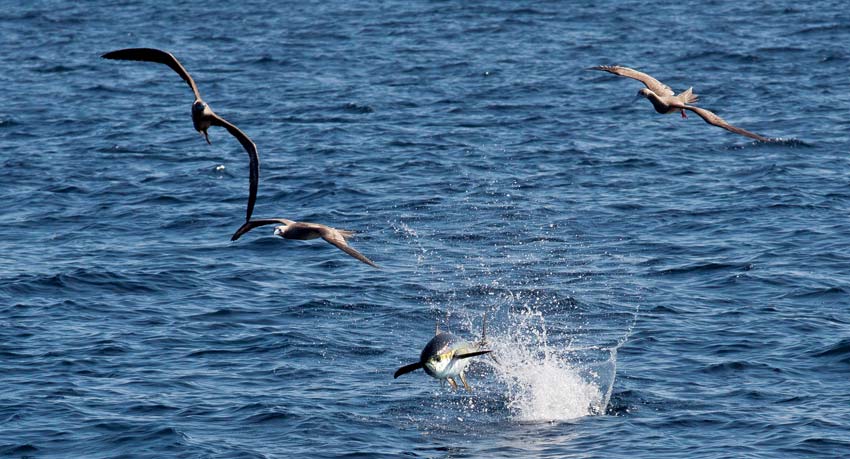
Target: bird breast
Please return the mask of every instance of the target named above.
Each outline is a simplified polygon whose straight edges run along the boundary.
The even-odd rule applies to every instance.
[[[657,112],[662,114],[666,114],[671,113],[677,110],[677,109],[671,107],[670,104],[666,103],[659,97],[653,93],[647,97],[650,101]]]

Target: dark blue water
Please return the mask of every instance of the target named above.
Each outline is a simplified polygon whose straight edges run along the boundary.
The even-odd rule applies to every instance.
[[[685,6],[638,1],[525,3],[493,2],[251,2],[241,6],[191,2],[167,6],[152,2],[3,2],[0,17],[0,313],[0,456],[40,458],[529,457],[850,457],[850,84],[850,12],[844,2],[703,2]],[[284,241],[263,226],[232,244],[228,237],[241,223],[247,196],[247,158],[238,143],[222,129],[211,129],[211,147],[191,128],[191,91],[165,65],[100,60],[105,51],[139,45],[172,51],[194,76],[207,103],[255,140],[262,160],[260,192],[254,216],[314,221],[361,232],[351,244],[385,268],[375,271],[323,242]],[[455,393],[419,372],[392,379],[393,370],[416,359],[439,318],[447,330],[474,339],[486,311],[500,367],[479,358],[468,376],[476,391]],[[679,91],[693,85],[703,104],[737,126],[787,142],[763,144],[705,124],[698,117],[660,116],[646,100],[631,101],[641,84],[586,68],[617,63],[649,72]]]

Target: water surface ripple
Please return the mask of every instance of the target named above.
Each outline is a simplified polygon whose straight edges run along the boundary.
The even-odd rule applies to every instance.
[[[75,3],[47,0],[1,7],[0,214],[0,456],[39,458],[531,457],[845,457],[850,455],[850,255],[849,93],[850,13],[843,2],[714,2],[674,5],[638,1],[520,2],[245,2],[241,5],[106,1]],[[189,89],[163,65],[100,60],[108,50],[142,46],[173,51],[194,76],[207,103],[255,140],[263,163],[255,218],[286,217],[360,231],[353,245],[385,268],[375,271],[325,244],[280,240],[265,226],[231,244],[229,237],[240,224],[247,196],[247,161],[239,144],[221,128],[210,131],[211,147],[191,128]],[[432,334],[435,316],[455,333],[476,337],[485,311],[503,368],[481,358],[471,369],[472,394],[450,392],[420,372],[392,380],[393,370],[415,358]],[[680,91],[692,85],[704,106],[748,130],[789,141],[764,145],[691,119],[657,115],[645,100],[630,102],[640,83],[585,69],[600,64],[623,64],[649,72]]]

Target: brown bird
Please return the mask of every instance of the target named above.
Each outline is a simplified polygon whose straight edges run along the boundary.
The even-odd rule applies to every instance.
[[[763,142],[769,142],[773,140],[743,129],[733,126],[711,111],[692,105],[698,101],[698,96],[692,93],[692,87],[677,95],[673,92],[671,88],[649,75],[630,68],[619,66],[594,66],[591,70],[600,70],[641,81],[646,87],[638,91],[639,95],[649,99],[658,113],[665,114],[680,112],[683,118],[687,118],[685,110],[691,111],[697,114],[707,123]]]
[[[375,268],[380,267],[356,250],[347,244],[347,239],[354,235],[354,231],[340,230],[321,224],[302,222],[297,222],[279,217],[278,219],[259,219],[246,222],[232,236],[231,240],[235,241],[244,234],[256,227],[274,224],[282,224],[275,228],[274,235],[287,239],[306,240],[321,238],[355,258]]]
[[[192,89],[195,98],[191,111],[194,128],[210,143],[207,130],[211,126],[218,126],[224,128],[239,141],[248,154],[250,163],[249,190],[249,197],[246,215],[246,221],[250,220],[255,203],[258,190],[259,174],[259,159],[256,146],[248,136],[238,128],[213,112],[209,106],[202,100],[196,85],[191,76],[172,54],[158,49],[148,48],[128,48],[109,52],[101,56],[107,59],[142,61],[161,63],[166,65],[176,72]]]

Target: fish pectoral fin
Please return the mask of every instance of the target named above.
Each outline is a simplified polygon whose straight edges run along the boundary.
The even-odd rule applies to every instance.
[[[460,354],[455,354],[454,357],[456,359],[463,359],[477,356],[487,354],[492,352],[492,350],[484,350],[482,351],[478,351]]]
[[[406,365],[398,369],[394,374],[394,379],[400,376],[405,374],[416,370],[422,368],[422,362],[417,362],[417,363]]]
[[[457,391],[458,390],[458,386],[457,384],[452,377],[447,377],[446,379],[449,383],[453,390]]]

